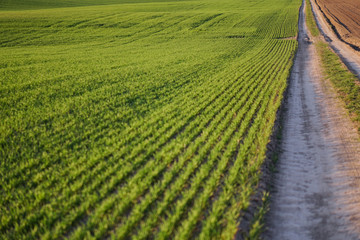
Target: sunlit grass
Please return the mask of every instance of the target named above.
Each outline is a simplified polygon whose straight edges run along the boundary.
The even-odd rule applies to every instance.
[[[40,1],[6,1],[6,10],[0,12],[0,188],[1,236],[6,239],[68,238],[72,239],[97,238],[137,239],[232,238],[238,229],[241,213],[247,209],[251,196],[255,191],[266,149],[297,45],[297,41],[285,39],[297,34],[297,15],[300,2],[287,0],[265,1],[226,0],[172,1],[91,1]],[[255,222],[251,235],[258,235],[260,223]]]

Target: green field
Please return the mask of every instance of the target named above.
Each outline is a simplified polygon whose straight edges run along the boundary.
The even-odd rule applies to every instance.
[[[50,239],[69,238],[160,239],[217,238],[232,239],[238,230],[260,176],[259,170],[264,160],[266,149],[297,45],[296,39],[298,11],[301,1],[289,0],[200,0],[196,1],[96,0],[0,0],[0,239]]]

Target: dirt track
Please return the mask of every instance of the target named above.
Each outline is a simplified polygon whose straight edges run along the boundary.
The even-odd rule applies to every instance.
[[[356,0],[316,0],[316,3],[320,6],[322,11],[326,16],[327,18],[335,28],[340,38],[344,41],[355,46],[360,49],[360,1]]]
[[[348,68],[355,74],[360,78],[360,51],[356,51],[351,47],[347,44],[340,40],[327,22],[318,5],[313,1],[315,0],[310,0],[312,5],[312,9],[318,26],[322,34],[331,47],[339,56]],[[360,32],[360,26],[359,29]]]
[[[305,23],[305,15],[303,7],[300,12],[298,41],[299,46],[294,65],[290,78],[288,94],[285,105],[281,150],[274,179],[274,184],[271,196],[270,211],[266,217],[266,224],[268,229],[264,235],[264,239],[302,239],[360,239],[360,142],[357,130],[349,118],[347,112],[331,87],[331,84],[323,79],[315,46],[308,41],[308,33]]]

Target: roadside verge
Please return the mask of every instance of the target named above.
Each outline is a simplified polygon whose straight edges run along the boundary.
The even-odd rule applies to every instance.
[[[322,67],[325,78],[329,80],[335,88],[339,97],[343,100],[352,120],[356,123],[359,133],[360,131],[360,83],[358,78],[347,66],[346,62],[355,62],[351,59],[345,59],[345,62],[342,61],[344,57],[337,55],[333,48],[329,45],[328,36],[323,30],[321,36],[318,27],[320,24],[319,20],[317,21],[315,10],[316,6],[311,0],[306,0],[308,6],[307,11],[306,21],[308,25],[315,42],[316,49],[320,57]]]

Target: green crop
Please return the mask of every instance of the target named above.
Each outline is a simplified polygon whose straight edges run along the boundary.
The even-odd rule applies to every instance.
[[[299,2],[294,0],[256,1],[234,0],[165,1],[125,0],[63,0],[59,1],[39,0],[0,0],[0,195],[0,234],[3,239],[82,239],[86,238],[143,239],[233,238],[256,189],[267,146],[282,97],[297,46],[296,39]]]

